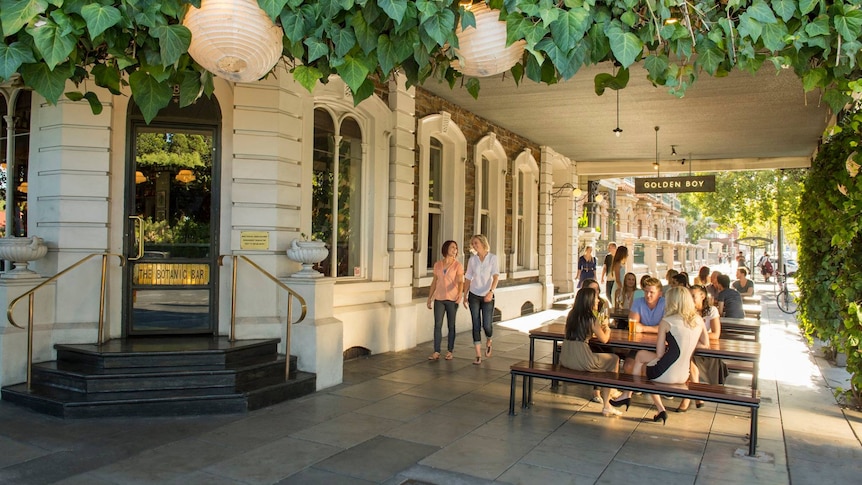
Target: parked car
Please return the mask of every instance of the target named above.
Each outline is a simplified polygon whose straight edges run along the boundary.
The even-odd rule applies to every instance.
[[[786,272],[788,276],[794,276],[798,269],[798,262],[794,259],[788,259],[784,261]]]

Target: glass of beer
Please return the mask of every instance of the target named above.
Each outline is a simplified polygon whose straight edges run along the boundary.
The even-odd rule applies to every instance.
[[[628,321],[628,334],[630,339],[634,337],[636,335],[636,331],[637,321],[633,319],[630,318]]]

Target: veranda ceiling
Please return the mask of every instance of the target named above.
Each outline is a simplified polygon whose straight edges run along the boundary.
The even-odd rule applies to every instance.
[[[799,79],[789,70],[777,72],[771,65],[765,65],[757,75],[735,71],[728,77],[716,78],[703,74],[681,99],[648,82],[641,66],[632,67],[629,85],[620,92],[619,127],[624,130],[620,138],[615,137],[613,131],[616,126],[616,92],[608,90],[600,97],[594,92],[594,76],[601,72],[612,72],[610,64],[582,69],[569,81],[549,86],[526,80],[518,87],[509,75],[482,79],[479,100],[474,100],[463,86],[449,89],[448,85],[429,81],[424,88],[538,144],[548,146],[577,163],[577,174],[591,177],[652,174],[656,154],[656,126],[660,127],[658,139],[662,173],[689,171],[689,165],[680,163],[682,159],[693,160],[694,172],[705,171],[807,167],[831,115],[819,92],[804,93]],[[672,145],[676,147],[677,156],[671,155]]]

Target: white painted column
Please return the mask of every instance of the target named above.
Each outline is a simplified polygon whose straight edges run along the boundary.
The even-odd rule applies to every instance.
[[[389,216],[387,249],[390,254],[389,261],[389,272],[390,288],[387,292],[387,300],[391,306],[389,325],[390,350],[396,351],[414,347],[417,343],[417,307],[414,303],[412,294],[413,274],[413,232],[415,212],[414,207],[414,168],[416,161],[415,147],[416,135],[415,100],[415,87],[406,88],[406,77],[399,75],[389,81],[389,105],[395,119],[394,127],[389,140]]]

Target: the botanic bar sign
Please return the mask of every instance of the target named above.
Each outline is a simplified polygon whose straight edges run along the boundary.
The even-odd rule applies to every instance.
[[[673,193],[696,192],[715,192],[715,175],[706,175],[704,176],[659,177],[655,178],[635,178],[635,193]]]

